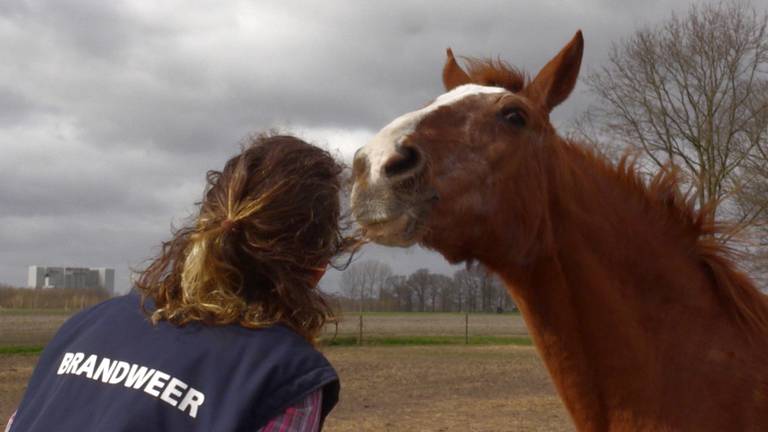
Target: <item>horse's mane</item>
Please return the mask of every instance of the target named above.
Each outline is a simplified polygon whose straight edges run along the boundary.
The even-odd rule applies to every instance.
[[[615,178],[628,189],[644,200],[645,204],[666,216],[669,223],[682,228],[684,232],[693,238],[693,254],[712,281],[716,296],[731,307],[730,311],[748,334],[768,335],[768,298],[756,288],[751,279],[738,269],[735,263],[739,253],[732,247],[721,239],[721,234],[731,234],[739,228],[725,223],[717,223],[714,210],[716,201],[700,207],[695,204],[693,189],[684,194],[681,190],[681,182],[678,170],[671,166],[665,166],[647,181],[640,173],[636,156],[624,155],[617,164],[611,163],[607,158],[596,151],[570,142],[569,147],[578,148],[587,158],[592,159],[601,171]]]
[[[626,155],[616,165],[590,147],[568,142],[570,148],[578,149],[608,175],[614,177],[623,185],[645,201],[648,206],[656,209],[667,216],[670,223],[680,227],[694,239],[693,252],[711,279],[717,295],[727,304],[732,305],[731,312],[746,331],[768,336],[768,298],[757,289],[749,277],[738,269],[735,260],[737,253],[732,247],[720,240],[719,236],[735,229],[731,226],[717,222],[714,215],[715,202],[700,207],[696,207],[693,192],[682,193],[680,178],[677,170],[670,166],[663,168],[649,180],[645,181],[638,168],[637,159]],[[472,82],[483,85],[501,87],[515,93],[520,92],[530,81],[524,72],[499,59],[464,58],[468,66],[468,74]]]
[[[480,85],[500,87],[504,88],[514,93],[521,91],[526,85],[528,80],[525,73],[500,59],[482,59],[463,57],[467,64],[468,68],[467,72],[472,82]]]

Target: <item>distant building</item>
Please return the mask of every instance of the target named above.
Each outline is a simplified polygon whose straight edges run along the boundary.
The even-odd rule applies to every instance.
[[[106,290],[110,295],[114,295],[114,287],[115,273],[114,269],[108,268],[51,267],[45,266],[29,266],[28,275],[28,287],[37,289],[58,288],[100,288]]]

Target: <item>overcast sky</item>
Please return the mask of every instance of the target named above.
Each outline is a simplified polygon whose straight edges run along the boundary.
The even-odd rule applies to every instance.
[[[205,170],[220,169],[249,133],[277,127],[332,150],[348,163],[354,150],[394,117],[419,107],[441,93],[440,71],[448,45],[459,55],[497,56],[534,73],[581,28],[585,35],[585,55],[582,72],[599,67],[612,43],[630,35],[638,26],[651,25],[689,6],[688,1],[645,0],[556,0],[469,2],[425,1],[340,2],[334,1],[145,1],[1,0],[0,11],[0,282],[25,286],[28,265],[108,266],[117,269],[117,289],[128,290],[130,267],[139,267],[169,235],[171,223],[183,224],[202,195]],[[380,259],[390,264],[397,273],[406,274],[422,266],[442,273],[454,271],[437,255],[423,251],[367,247],[359,259]],[[590,97],[581,85],[572,97],[552,115],[561,126],[586,107]],[[324,286],[331,290],[339,276],[335,272],[325,277]]]

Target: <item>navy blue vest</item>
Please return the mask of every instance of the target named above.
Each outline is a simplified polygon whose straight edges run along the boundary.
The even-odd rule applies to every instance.
[[[339,382],[335,371],[325,358],[300,336],[284,326],[255,330],[234,326],[208,326],[197,324],[178,327],[162,322],[153,327],[139,308],[139,295],[131,294],[101,303],[70,318],[46,347],[31,378],[25,395],[20,405],[11,431],[79,431],[242,431],[253,432],[315,390],[323,389],[323,419],[338,402]]]

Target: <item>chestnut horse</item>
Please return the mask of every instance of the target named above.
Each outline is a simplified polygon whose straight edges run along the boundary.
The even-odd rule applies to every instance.
[[[447,92],[425,107],[395,119],[355,155],[352,212],[371,240],[386,245],[406,246],[419,243],[444,255],[450,262],[477,261],[499,274],[519,307],[559,393],[579,430],[598,431],[615,430],[768,431],[768,301],[734,265],[727,249],[716,240],[716,226],[708,209],[697,209],[681,192],[672,168],[645,182],[627,159],[615,166],[583,145],[558,136],[549,120],[549,112],[568,97],[577,80],[584,43],[580,32],[531,80],[502,61],[470,60],[467,72],[460,68],[449,49],[442,77]]]

